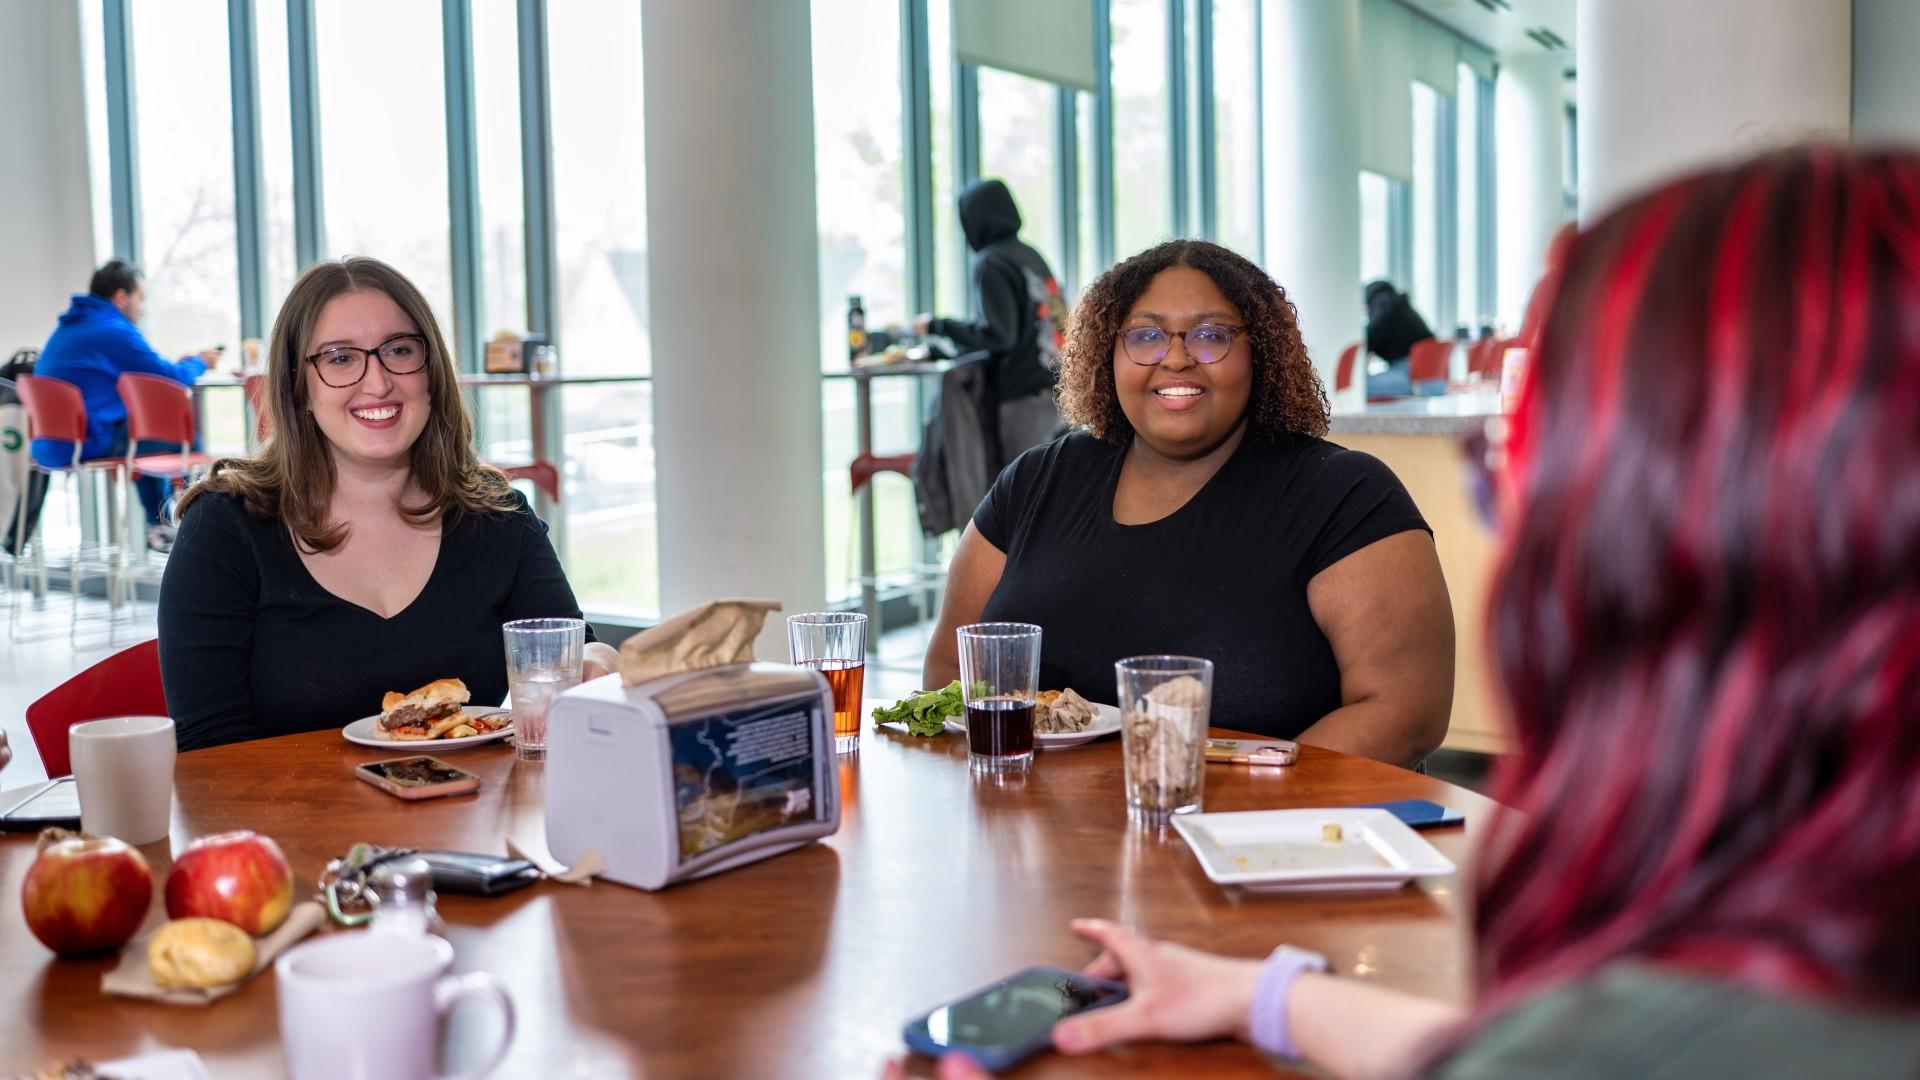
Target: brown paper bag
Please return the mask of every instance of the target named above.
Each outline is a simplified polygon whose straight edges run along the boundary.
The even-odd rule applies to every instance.
[[[163,989],[154,982],[147,962],[147,946],[159,927],[155,926],[130,942],[123,952],[118,967],[102,975],[101,988],[104,993],[184,1005],[205,1005],[229,994],[270,966],[281,952],[312,933],[328,919],[324,909],[318,901],[306,901],[295,905],[280,926],[265,936],[255,939],[256,962],[246,977],[235,983],[209,989]]]
[[[632,687],[666,675],[753,660],[753,644],[768,614],[782,609],[779,601],[751,599],[717,600],[683,612],[630,637],[620,647],[619,667],[623,685]]]

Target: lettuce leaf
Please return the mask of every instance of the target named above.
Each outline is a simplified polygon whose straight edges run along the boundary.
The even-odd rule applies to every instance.
[[[910,735],[928,737],[941,734],[945,729],[945,720],[963,715],[965,708],[960,683],[957,679],[942,689],[916,692],[888,707],[875,708],[872,714],[875,726],[891,723],[904,723]]]

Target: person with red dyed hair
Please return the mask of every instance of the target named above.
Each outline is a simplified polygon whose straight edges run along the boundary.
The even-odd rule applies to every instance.
[[[1464,1009],[1321,971],[1320,957],[1284,948],[1263,965],[1146,940],[1111,922],[1079,921],[1073,928],[1105,949],[1089,971],[1130,981],[1129,1001],[1061,1022],[1054,1043],[1075,1054],[1130,1040],[1240,1037],[1343,1076],[1532,1077],[1920,1077],[1920,156],[1819,146],[1786,151],[1673,182],[1619,209],[1571,241],[1514,423],[1503,562],[1491,596],[1488,635],[1518,744],[1495,781],[1505,812],[1486,823],[1476,886],[1477,994]]]

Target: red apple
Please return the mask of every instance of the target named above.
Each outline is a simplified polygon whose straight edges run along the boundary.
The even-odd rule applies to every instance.
[[[147,861],[137,849],[116,838],[71,835],[45,838],[25,877],[22,894],[26,923],[34,935],[57,954],[66,957],[110,952],[121,948],[139,930],[152,899],[153,881]]]
[[[279,846],[271,838],[246,830],[211,835],[192,842],[175,860],[164,890],[170,918],[207,917],[231,923],[257,937],[276,928],[289,914],[293,897],[292,871]]]

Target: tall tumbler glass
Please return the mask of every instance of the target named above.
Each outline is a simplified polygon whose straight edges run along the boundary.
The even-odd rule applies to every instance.
[[[1024,772],[1030,768],[1034,754],[1033,714],[1037,696],[1042,627],[1028,623],[979,623],[957,629],[958,660],[966,710],[971,769],[980,772]]]
[[[867,618],[864,614],[843,612],[813,612],[792,615],[787,618],[790,660],[793,665],[818,670],[827,680],[833,696],[835,749],[838,754],[857,751],[862,709]]]
[[[1141,826],[1164,827],[1173,815],[1198,811],[1202,804],[1206,744],[1208,735],[1213,664],[1208,660],[1176,656],[1141,656],[1116,663],[1118,694],[1122,716],[1124,782],[1129,820]]]
[[[553,700],[582,681],[586,623],[579,618],[545,618],[510,621],[503,628],[517,760],[544,761],[547,742],[547,713]]]

